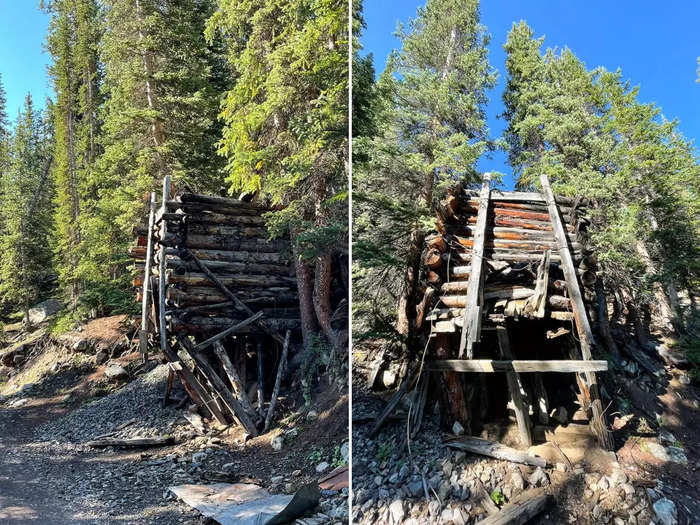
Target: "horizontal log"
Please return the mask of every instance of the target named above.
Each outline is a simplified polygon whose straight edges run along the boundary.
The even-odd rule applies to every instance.
[[[237,319],[240,314],[234,308],[232,301],[225,303],[214,303],[210,305],[198,305],[190,307],[179,308],[176,310],[169,310],[173,315],[180,317],[184,320],[196,317],[225,317],[232,316]],[[260,313],[267,318],[288,319],[300,319],[300,311],[298,306],[278,306],[274,305],[270,306],[255,307],[256,313]]]
[[[534,289],[518,286],[511,286],[498,289],[489,289],[489,287],[485,288],[483,295],[484,300],[499,299],[522,299],[530,297],[534,293]],[[461,307],[463,308],[467,306],[467,295],[446,295],[440,297],[441,302],[446,306],[454,308],[455,307]]]
[[[453,333],[462,327],[463,322],[464,308],[447,308],[441,310],[441,312],[452,311],[459,312],[455,315],[449,314],[449,316],[442,312],[437,320],[431,320],[432,325],[429,331],[433,334],[444,333]],[[553,319],[564,321],[569,321],[573,320],[573,315],[571,312],[549,311],[545,314]],[[490,313],[486,315],[485,319],[497,325],[502,324],[506,319],[506,315]],[[482,327],[482,331],[488,329],[488,327]]]
[[[542,372],[565,373],[592,372],[608,371],[608,362],[604,360],[499,360],[477,359],[451,359],[449,360],[434,360],[426,363],[426,369],[430,371],[445,371],[486,373],[503,372],[516,372],[521,373]]]
[[[519,228],[546,232],[553,231],[551,223],[542,221],[538,221],[499,216],[489,218],[488,224],[491,226]],[[475,224],[477,217],[473,215],[466,216],[466,223],[470,225]],[[570,224],[566,224],[566,228],[569,233],[575,233],[575,227]]]
[[[166,298],[169,304],[184,307],[184,306],[214,304],[228,301],[227,297],[217,289],[212,287],[181,287],[169,286],[166,292]],[[293,305],[298,304],[297,292],[290,287],[272,287],[265,289],[247,289],[237,290],[238,297],[248,306]]]
[[[185,213],[183,209],[181,212],[176,214],[166,214],[166,219],[171,217],[174,222],[180,222],[183,218],[188,225],[200,224],[213,225],[238,226],[252,226],[265,227],[265,217],[253,215],[228,215],[220,213],[210,212],[206,211]],[[179,215],[179,217],[174,216]]]
[[[201,334],[207,334],[213,332],[218,332],[243,319],[242,318],[206,317],[195,317],[184,319],[173,317],[170,321],[170,326],[172,331],[178,333]],[[301,321],[297,319],[267,319],[266,317],[265,321],[268,326],[275,330],[291,330],[296,331],[301,328]],[[243,329],[238,333],[245,334],[263,334],[263,330],[254,324]]]
[[[538,221],[546,223],[549,222],[549,214],[545,211],[540,212],[533,210],[516,209],[501,207],[489,207],[488,216],[491,221],[495,217],[502,217],[516,219],[521,219],[527,221]],[[476,205],[469,204],[460,207],[459,211],[466,215],[476,215],[478,212],[478,200]]]
[[[237,238],[258,238],[267,240],[269,234],[266,228],[258,226],[212,224],[200,223],[189,223],[178,225],[168,224],[168,231],[177,232],[179,227],[186,229],[188,235],[206,235],[229,236]]]
[[[533,456],[528,454],[495,442],[474,437],[464,437],[457,440],[452,440],[445,443],[448,447],[507,461],[530,465],[532,466],[547,467],[547,461],[543,458]]]
[[[255,274],[293,276],[294,272],[293,268],[289,266],[261,263],[247,262],[207,261],[207,265],[214,273],[238,273]],[[180,272],[188,271],[192,272],[199,269],[193,261],[185,261],[176,257],[168,257],[166,260],[166,268],[176,270]]]
[[[166,203],[167,209],[171,212],[187,214],[200,213],[216,213],[233,216],[259,216],[269,210],[253,208],[244,208],[236,206],[229,206],[221,204],[210,204],[193,202],[189,203],[185,203],[177,200],[171,200]]]
[[[157,436],[157,437],[145,438],[133,438],[129,439],[109,438],[99,439],[87,442],[85,445],[96,448],[114,447],[123,448],[139,448],[172,445],[175,441],[173,436]]]
[[[275,240],[268,240],[260,238],[238,239],[230,236],[220,235],[209,235],[189,234],[185,240],[185,246],[188,248],[214,250],[239,251],[278,252],[289,249],[289,244],[287,241]],[[179,240],[177,236],[169,234],[164,241],[167,247],[174,247]]]
[[[555,242],[555,238],[553,232],[549,231],[542,231],[510,226],[497,226],[487,225],[487,238],[491,239],[528,240]],[[473,237],[476,231],[475,227],[471,225],[451,225],[446,226],[447,233],[462,235]],[[578,241],[576,234],[570,233],[567,236],[569,243]]]
[[[510,262],[537,262],[541,261],[543,252],[522,252],[503,250],[486,252],[485,262],[503,261]],[[465,252],[454,252],[451,254],[453,259],[463,262],[471,262],[471,251]],[[557,253],[550,256],[550,262],[555,263],[560,263],[561,259]],[[583,260],[583,256],[579,251],[571,255],[575,261]]]
[[[261,207],[253,203],[232,198],[226,197],[215,196],[193,193],[183,193],[178,196],[178,201],[185,203],[193,202],[207,204],[222,206],[239,209],[248,209],[260,211]]]
[[[490,200],[497,202],[528,202],[541,203],[546,202],[544,198],[540,193],[534,192],[500,191],[498,190],[491,190]],[[571,206],[575,203],[575,199],[571,197],[561,196],[555,196],[555,202],[560,205]],[[471,198],[479,193],[474,190],[467,190],[465,193]],[[580,203],[581,205],[585,205],[587,201],[582,199]]]
[[[225,250],[191,249],[191,252],[198,258],[203,261],[243,262],[251,262],[272,263],[289,264],[289,259],[278,252],[261,252],[255,251]],[[165,253],[168,255],[179,256],[179,251],[175,248],[166,248]],[[159,260],[158,254],[155,260]]]
[[[554,241],[528,240],[522,240],[518,241],[505,239],[494,239],[486,241],[485,246],[486,250],[490,249],[495,250],[499,249],[525,251],[544,251],[549,250],[554,252],[558,252],[557,246]],[[473,245],[473,238],[455,236],[455,238],[460,245],[471,248]],[[582,251],[582,245],[577,242],[569,244],[570,250],[580,252]]]
[[[228,286],[245,287],[288,287],[292,288],[296,287],[296,279],[291,277],[244,274],[231,274],[217,273],[216,275],[224,285]],[[190,286],[206,287],[214,285],[207,275],[197,272],[189,272],[180,274],[170,270],[167,273],[168,283],[181,283]]]

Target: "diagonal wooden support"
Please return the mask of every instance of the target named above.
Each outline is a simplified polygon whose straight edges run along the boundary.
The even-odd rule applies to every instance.
[[[511,399],[513,404],[517,422],[520,434],[521,444],[528,447],[532,445],[532,427],[529,415],[529,408],[526,399],[526,395],[521,378],[517,372],[510,371],[506,373],[506,377]],[[510,342],[506,327],[500,326],[496,329],[501,356],[504,359],[508,359],[512,360],[514,357],[510,347]]]
[[[460,341],[459,354],[460,359],[466,356],[470,360],[473,356],[473,345],[480,340],[483,299],[481,295],[483,283],[483,260],[488,209],[490,193],[490,183],[491,177],[490,173],[485,173],[479,198],[479,204],[476,227],[472,251],[471,265],[466,304]]]
[[[149,207],[149,217],[146,258],[143,283],[142,306],[142,312],[141,329],[139,332],[139,344],[144,363],[148,360],[148,306],[151,292],[150,285],[151,266],[153,258],[153,238],[154,220],[156,201],[156,195],[153,191],[150,196]]]
[[[579,336],[582,356],[584,360],[592,360],[591,348],[594,343],[592,331],[589,323],[573,260],[571,256],[565,231],[549,181],[546,175],[542,173],[540,180],[544,197],[547,204],[557,246],[561,260],[561,267],[565,276],[567,290],[570,297],[575,323]],[[607,426],[598,388],[595,372],[585,372],[583,376],[590,392],[590,398],[593,417],[591,424],[592,429],[598,438],[600,445],[607,450],[612,450],[614,443],[611,434]]]

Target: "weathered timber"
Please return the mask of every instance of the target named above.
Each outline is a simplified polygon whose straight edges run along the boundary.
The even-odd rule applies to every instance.
[[[226,351],[221,342],[218,341],[213,343],[214,347],[214,352],[219,359],[224,370],[231,384],[234,395],[241,405],[243,409],[248,415],[252,422],[255,418],[255,411],[248,398],[245,387],[235,368],[230,360]]]
[[[274,287],[265,290],[261,289],[252,289],[239,291],[238,294],[242,302],[251,307],[298,305],[296,294],[289,287]],[[228,297],[214,288],[204,287],[184,287],[181,289],[170,286],[167,291],[166,295],[169,302],[178,306],[217,304],[227,301]]]
[[[458,439],[448,441],[445,443],[448,447],[494,458],[507,461],[541,467],[547,467],[547,461],[542,458],[530,455],[492,441],[474,437],[462,437]]]
[[[523,252],[543,252],[556,248],[556,243],[552,240],[545,241],[533,240],[522,240],[518,241],[505,239],[503,240],[495,239],[495,240],[486,240],[484,248],[486,252],[504,250],[517,250]],[[455,240],[462,246],[468,248],[472,248],[474,243],[474,239],[465,237],[455,236]],[[578,243],[571,243],[577,246],[574,251],[582,252],[582,246]]]
[[[216,273],[218,280],[226,286],[247,287],[286,287],[293,288],[296,284],[296,279],[291,277],[251,274],[232,274]],[[207,274],[198,272],[178,273],[171,271],[167,271],[167,278],[169,283],[180,283],[190,286],[204,287],[209,286],[216,286],[216,283],[212,284],[210,277]]]
[[[463,427],[468,434],[471,430],[471,416],[467,393],[460,374],[448,370],[439,375],[441,391],[441,399],[440,410],[443,423],[450,429],[457,420]],[[434,338],[435,355],[439,359],[448,359],[453,356],[453,352],[451,344],[452,338],[441,333],[437,333]]]
[[[594,341],[578,281],[575,266],[568,247],[568,242],[549,181],[546,175],[542,173],[540,180],[557,241],[559,254],[561,258],[561,265],[566,281],[568,293],[570,298],[575,322],[579,335],[582,356],[585,361],[592,358],[591,347]],[[614,445],[610,431],[608,430],[595,374],[594,372],[586,372],[584,376],[591,395],[591,406],[593,413],[592,427],[602,447],[610,451]]]
[[[164,353],[168,348],[167,335],[166,312],[166,302],[165,298],[167,285],[165,273],[165,261],[164,259],[159,262],[159,318],[160,340],[161,349]],[[170,198],[171,188],[171,181],[170,176],[166,176],[163,181],[162,210],[165,211],[166,201]],[[167,235],[167,225],[161,226],[160,240],[164,241]]]
[[[536,403],[535,404],[537,411],[539,422],[545,425],[549,423],[549,404],[547,392],[544,385],[542,374],[538,372],[532,376],[534,389],[534,394]]]
[[[212,213],[234,216],[259,216],[266,209],[254,208],[244,208],[237,206],[230,206],[215,204],[209,204],[192,202],[186,203],[176,200],[172,200],[167,202],[167,209],[184,214]]]
[[[545,314],[545,306],[548,300],[547,295],[549,280],[550,257],[551,252],[548,250],[543,253],[542,259],[538,267],[535,289],[533,294],[528,300],[524,310],[526,316],[538,318],[543,318]],[[567,302],[569,301],[564,297]]]
[[[192,345],[186,336],[178,336],[177,339],[180,345],[192,358],[202,374],[207,380],[210,386],[217,396],[246,431],[253,436],[258,436],[257,428],[240,403],[226,386],[215,371],[203,357],[199,353],[194,350]]]
[[[522,503],[510,504],[505,505],[497,514],[493,514],[478,522],[478,525],[522,525],[528,522],[547,508],[555,499],[549,494],[542,494],[526,501]]]
[[[554,241],[555,237],[551,229],[548,231],[543,231],[518,227],[514,227],[494,226],[488,223],[487,228],[489,238],[498,239],[523,240],[531,240]],[[476,226],[463,224],[453,225],[451,224],[446,226],[446,233],[451,234],[474,236],[476,230]],[[567,238],[572,242],[577,242],[577,237],[575,233],[568,233]]]
[[[552,228],[551,223],[547,222],[522,219],[507,217],[497,216],[490,219],[488,222],[496,227],[508,227],[531,230],[542,232],[551,232]],[[465,222],[469,225],[472,224],[476,224],[478,217],[468,215]],[[565,228],[568,232],[573,233],[576,231],[575,227],[566,223]]]
[[[281,384],[286,370],[289,344],[291,333],[288,329],[285,335],[285,341],[283,345],[282,354],[279,362],[274,386],[272,394],[265,419],[264,429],[263,432],[267,432],[270,427],[277,403]]]
[[[532,202],[537,203],[546,202],[545,198],[540,193],[534,192],[527,192],[505,191],[493,190],[493,194],[492,199],[496,202]],[[575,199],[570,197],[560,196],[556,196],[556,203],[563,206],[571,206],[575,204]],[[466,191],[467,196],[472,196],[475,192]],[[585,205],[585,200],[580,203]]]
[[[263,312],[257,312],[256,314],[230,327],[216,335],[194,346],[194,351],[201,351],[218,342],[230,335],[255,322],[263,316]]]
[[[194,223],[188,223],[184,226],[173,224],[169,224],[169,229],[177,232],[177,228],[184,227],[189,235],[202,235],[221,236],[239,238],[257,238],[266,239],[268,235],[267,231],[264,227],[250,226],[235,226],[216,224]]]
[[[507,371],[506,377],[511,399],[513,404],[520,435],[521,445],[528,447],[532,445],[531,421],[529,415],[529,407],[526,401],[526,393],[521,379],[517,372]],[[510,347],[510,343],[506,327],[498,327],[496,331],[497,335],[500,352],[503,359],[511,360],[511,364],[514,357]]]
[[[431,287],[427,287],[422,298],[421,303],[418,304],[416,308],[415,328],[418,329],[422,326],[424,318],[426,314],[427,309],[432,302],[432,299],[435,293],[435,289]]]
[[[235,209],[249,209],[257,211],[258,213],[261,208],[255,204],[237,199],[193,193],[183,193],[179,196],[179,200],[184,203],[192,202],[229,207]]]
[[[86,445],[91,447],[98,448],[112,447],[123,448],[139,448],[163,446],[170,445],[175,442],[174,437],[170,436],[149,437],[125,439],[111,438],[100,439],[87,442]]]
[[[293,268],[286,265],[249,262],[208,261],[207,264],[214,273],[232,273],[255,274],[271,275],[290,276],[293,274]],[[166,257],[166,268],[176,270],[180,273],[189,272],[196,272],[198,268],[195,264],[190,261],[184,261],[175,257]]]
[[[264,380],[263,371],[263,359],[262,344],[259,340],[256,345],[257,379],[257,406],[260,417],[264,417],[264,391],[263,384]]]
[[[392,397],[384,409],[375,420],[375,424],[370,432],[370,436],[374,436],[383,425],[387,419],[394,411],[403,397],[406,395],[413,386],[418,378],[418,374],[415,374],[411,377],[406,377],[403,381],[400,387]]]
[[[212,281],[216,283],[218,288],[228,296],[234,303],[236,308],[252,316],[254,312],[246,305],[233,293],[229,289],[219,278],[210,271],[206,264],[202,262],[191,252],[187,252],[188,257],[196,262],[202,272],[206,274]],[[284,344],[284,339],[275,328],[272,327],[262,320],[258,320],[257,325],[266,333],[272,337],[281,344]]]
[[[189,234],[185,240],[185,247],[189,249],[203,249],[219,251],[223,250],[228,251],[247,251],[270,252],[276,253],[288,249],[289,245],[285,241],[261,239],[262,238],[246,238],[242,239],[223,235],[211,235]],[[174,247],[179,243],[180,239],[178,235],[167,235],[161,242],[167,247]]]
[[[465,309],[464,320],[460,339],[459,354],[460,359],[465,356],[473,358],[473,344],[481,340],[481,326],[483,302],[481,295],[483,283],[483,261],[487,216],[490,192],[490,173],[485,173],[479,199],[479,208],[476,231],[473,248],[473,257],[467,295],[467,302],[468,308]]]
[[[426,363],[425,368],[431,371],[447,371],[475,373],[514,372],[521,373],[542,372],[565,373],[574,373],[604,371],[608,371],[608,362],[604,360],[501,360],[479,359],[440,359]]]
[[[187,213],[181,214],[185,217],[185,222],[189,224],[209,224],[238,226],[242,225],[251,226],[265,226],[265,220],[262,216],[254,215],[240,215],[236,216],[218,213],[200,212],[202,213]],[[173,220],[178,220],[174,216]],[[167,214],[171,216],[176,214]]]
[[[238,319],[227,317],[192,317],[187,319],[183,319],[178,317],[173,317],[170,322],[171,330],[178,333],[186,332],[205,335],[220,331],[239,321]],[[267,329],[275,331],[284,331],[288,329],[295,331],[301,329],[301,321],[298,319],[280,319],[261,318],[255,324],[242,328],[237,332],[240,334],[253,334],[261,331],[256,325],[264,319],[265,323]]]
[[[148,237],[144,273],[142,299],[141,324],[141,328],[139,332],[139,341],[140,351],[143,357],[145,363],[148,359],[148,303],[151,299],[150,282],[151,266],[153,258],[153,230],[155,217],[156,199],[156,194],[152,191],[149,201],[149,214]]]
[[[278,252],[261,252],[255,251],[225,250],[190,249],[191,252],[201,260],[207,262],[215,261],[228,262],[250,262],[288,265],[289,261]],[[166,248],[165,251],[166,256],[177,256],[179,259],[179,250],[176,248]],[[158,261],[160,254],[157,255]]]
[[[521,298],[528,298],[534,293],[534,289],[516,285],[492,285],[484,287],[483,296],[484,301],[493,299],[502,298],[514,299]],[[468,300],[468,295],[441,296],[441,299],[446,306],[455,307],[466,307]],[[463,281],[455,281],[448,283],[444,283],[441,287],[441,291],[451,293],[468,291],[468,284]]]
[[[475,501],[476,505],[480,506],[485,510],[488,515],[493,515],[499,512],[499,508],[492,499],[484,484],[479,477],[475,477]]]
[[[417,435],[421,428],[429,391],[430,377],[430,373],[424,372],[419,382],[419,386],[417,386],[418,394],[415,398],[417,400],[411,413],[410,428],[410,435],[412,439]]]

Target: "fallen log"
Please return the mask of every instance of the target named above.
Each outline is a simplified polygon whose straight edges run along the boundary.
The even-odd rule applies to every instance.
[[[214,352],[219,359],[232,387],[233,392],[243,409],[248,415],[252,422],[255,417],[255,412],[248,398],[244,385],[229,358],[222,344],[218,341],[213,343],[214,347]]]
[[[158,437],[146,438],[133,438],[127,439],[109,438],[99,439],[87,442],[85,445],[96,448],[114,447],[123,448],[138,448],[164,446],[174,444],[176,440],[171,436],[156,436]]]
[[[550,494],[542,494],[523,503],[505,505],[498,513],[493,514],[478,522],[479,525],[521,525],[526,523],[544,510],[549,505],[555,500]]]
[[[547,462],[545,459],[524,453],[496,442],[474,437],[462,437],[458,439],[446,442],[446,446],[452,448],[507,461],[541,467],[547,467]]]

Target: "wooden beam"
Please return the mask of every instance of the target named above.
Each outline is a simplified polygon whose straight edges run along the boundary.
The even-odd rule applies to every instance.
[[[159,303],[160,337],[161,350],[165,353],[168,347],[167,340],[167,328],[165,308],[165,300],[167,283],[166,279],[165,264],[165,257],[162,257],[159,264]],[[171,180],[169,175],[163,178],[162,211],[165,212],[166,208],[166,202],[169,200],[171,191]],[[167,225],[163,222],[160,232],[160,238],[163,242],[167,235]]]
[[[533,456],[528,454],[496,442],[474,437],[461,437],[461,438],[449,441],[445,443],[447,447],[470,452],[507,461],[541,467],[547,467],[547,462],[544,458]]]
[[[526,401],[526,393],[518,372],[508,371],[506,377],[511,399],[513,404],[520,435],[522,445],[528,447],[532,445],[531,421],[529,415],[529,407]],[[505,359],[509,359],[513,364],[513,354],[510,347],[510,343],[506,327],[499,327],[496,329],[501,356]]]
[[[493,514],[478,522],[478,525],[523,525],[540,513],[555,500],[550,494],[543,494],[521,503],[505,505],[497,514]]]
[[[547,175],[541,174],[540,179],[545,200],[546,200],[561,261],[561,267],[566,280],[567,290],[569,295],[580,342],[582,358],[589,361],[592,357],[591,348],[594,343],[593,337],[579,285],[575,266],[570,253],[566,234]],[[586,371],[584,377],[590,392],[591,406],[593,414],[592,427],[602,447],[608,450],[612,450],[614,443],[610,432],[607,427],[596,379],[595,373],[591,371]]]
[[[245,411],[247,412],[252,421],[255,419],[255,412],[248,398],[246,391],[245,386],[230,360],[226,351],[221,342],[218,341],[214,343],[214,352],[218,357],[231,384],[233,392]]]
[[[460,341],[459,354],[460,358],[466,357],[471,359],[473,355],[473,345],[481,339],[480,331],[483,301],[481,297],[481,291],[483,283],[483,261],[487,216],[489,202],[491,173],[485,173],[479,198],[479,209],[477,217],[476,233],[472,250],[472,260],[464,319]]]
[[[270,402],[265,419],[265,422],[263,432],[267,432],[270,427],[276,406],[278,398],[281,383],[284,376],[287,364],[288,349],[291,331],[287,329],[285,336],[285,341],[279,363],[274,387]]]
[[[150,282],[151,268],[153,257],[153,233],[155,216],[156,198],[155,191],[150,194],[149,207],[149,217],[148,236],[144,274],[143,284],[141,329],[139,333],[139,344],[144,363],[148,360],[148,303],[151,298]]]
[[[608,362],[604,360],[500,360],[478,359],[444,359],[427,362],[425,368],[430,371],[450,371],[470,373],[484,373],[507,372],[527,373],[538,372],[567,373],[576,373],[602,371],[608,371]]]

